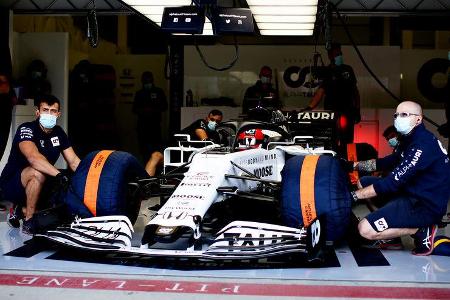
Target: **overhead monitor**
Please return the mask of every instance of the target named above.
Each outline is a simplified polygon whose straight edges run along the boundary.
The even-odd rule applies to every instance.
[[[252,14],[250,9],[246,8],[217,8],[217,9],[213,17],[213,27],[215,34],[254,34],[254,27]]]
[[[205,19],[204,11],[196,6],[183,6],[179,7],[165,7],[164,9],[161,26],[162,30],[172,33],[201,34],[203,30]]]

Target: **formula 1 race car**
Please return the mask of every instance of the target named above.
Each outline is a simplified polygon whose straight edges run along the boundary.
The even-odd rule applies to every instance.
[[[276,257],[299,257],[306,261],[320,260],[321,248],[325,241],[335,241],[343,236],[351,211],[351,197],[348,190],[348,179],[333,151],[325,149],[312,136],[292,136],[293,132],[286,129],[287,123],[277,124],[253,121],[242,122],[231,121],[222,123],[217,130],[221,137],[220,143],[190,141],[188,136],[178,136],[178,145],[164,150],[164,169],[161,177],[148,178],[143,168],[131,154],[119,151],[97,151],[89,154],[82,161],[72,179],[70,187],[63,198],[64,205],[74,218],[71,222],[40,232],[39,236],[60,244],[88,251],[100,251],[119,254],[123,257],[161,257],[192,258],[216,260],[243,260]],[[145,227],[140,244],[135,246],[132,223],[136,220],[142,198],[160,197],[161,203]]]

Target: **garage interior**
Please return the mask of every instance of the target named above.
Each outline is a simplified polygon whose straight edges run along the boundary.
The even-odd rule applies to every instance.
[[[89,0],[2,0],[0,4],[1,44],[9,46],[14,86],[20,87],[29,65],[36,58],[46,63],[51,90],[62,102],[62,117],[58,123],[70,136],[74,134],[73,147],[81,157],[96,149],[115,149],[131,153],[144,163],[138,148],[136,132],[136,115],[131,111],[135,92],[141,88],[140,78],[143,71],[153,71],[156,86],[163,88],[169,102],[169,109],[162,115],[162,130],[165,141],[195,120],[204,117],[213,107],[224,111],[224,121],[240,117],[245,89],[257,80],[260,67],[268,64],[274,71],[284,110],[299,110],[308,104],[312,94],[306,87],[292,88],[287,81],[285,71],[292,66],[303,68],[314,65],[314,54],[319,53],[324,64],[328,64],[325,45],[331,41],[341,43],[345,60],[355,71],[361,96],[361,122],[355,126],[355,143],[370,143],[382,158],[392,151],[381,134],[391,122],[399,99],[413,99],[422,105],[427,120],[425,124],[448,149],[449,141],[437,131],[438,126],[445,123],[445,99],[433,97],[433,93],[420,88],[422,81],[430,81],[429,89],[441,89],[449,86],[449,72],[431,74],[432,78],[418,77],[419,70],[429,61],[435,59],[447,60],[450,47],[450,0],[330,0],[334,10],[326,12],[326,1],[318,1],[313,20],[300,36],[278,32],[265,34],[266,27],[255,22],[254,34],[236,35],[179,35],[165,32],[157,19],[152,20],[141,7],[151,1]],[[444,299],[450,297],[450,260],[444,256],[415,257],[411,255],[412,239],[402,238],[405,250],[356,249],[344,244],[333,247],[326,267],[314,268],[288,265],[275,268],[256,265],[250,261],[242,265],[223,266],[219,264],[143,260],[125,261],[118,257],[103,259],[88,257],[76,251],[62,251],[46,245],[38,245],[20,232],[7,226],[5,212],[0,212],[0,244],[2,249],[0,261],[1,283],[5,299],[79,298],[85,295],[95,299],[156,297],[160,299],[186,298],[199,299],[213,296],[221,298],[237,297],[249,299],[264,296],[308,298],[399,298]],[[73,88],[73,77],[84,60],[98,73],[99,89],[80,96]],[[20,105],[15,105],[8,149],[18,124],[34,119],[33,99],[19,98]],[[135,229],[141,232],[150,218],[149,209],[159,202],[156,197],[143,202]],[[229,8],[252,8],[248,0],[216,0],[219,6]],[[199,55],[200,50],[209,65],[222,67],[230,64],[235,56],[235,44],[239,52],[235,65],[224,71],[215,71],[208,67]],[[365,207],[359,206],[354,209],[360,218],[369,213]],[[82,124],[86,115],[91,117],[87,135]],[[439,229],[439,235],[450,236],[449,226]],[[5,166],[8,157],[6,150],[0,162],[0,170]],[[387,93],[372,76],[371,71],[391,93]],[[186,103],[188,92],[192,93],[193,105]],[[89,286],[96,280],[102,281],[102,287]],[[61,159],[57,164],[58,168],[67,168]],[[287,79],[299,81],[294,73]]]

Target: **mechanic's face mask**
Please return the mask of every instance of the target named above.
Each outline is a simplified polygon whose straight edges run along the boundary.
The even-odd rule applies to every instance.
[[[217,123],[217,122],[209,120],[208,123],[208,128],[212,131],[214,131],[216,129]]]
[[[411,121],[411,116],[403,117],[398,116],[394,121],[394,126],[399,133],[403,135],[406,135],[410,133],[410,132],[414,127],[414,126]]]
[[[343,63],[343,56],[341,55],[339,55],[335,57],[334,60],[336,66],[341,66]]]
[[[270,77],[262,76],[260,79],[263,84],[269,84],[271,83],[271,79]]]
[[[42,77],[42,72],[34,71],[31,73],[32,78],[34,79],[38,79]]]
[[[396,137],[394,137],[388,140],[388,142],[389,146],[393,148],[394,148],[398,145],[398,141]]]
[[[153,84],[151,83],[147,83],[145,84],[144,85],[144,89],[150,90],[153,86]]]
[[[50,114],[40,114],[40,116],[39,121],[42,126],[47,129],[52,129],[56,124],[57,116]]]

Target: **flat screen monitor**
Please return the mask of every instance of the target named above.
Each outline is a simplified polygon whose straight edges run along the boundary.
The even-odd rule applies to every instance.
[[[254,34],[254,27],[252,14],[250,9],[244,8],[218,8],[214,14],[213,19],[213,27],[215,34]]]
[[[205,19],[204,11],[196,6],[183,6],[181,7],[167,7],[164,9],[162,21],[161,25],[161,29],[167,32],[174,33],[201,34],[203,30]]]

